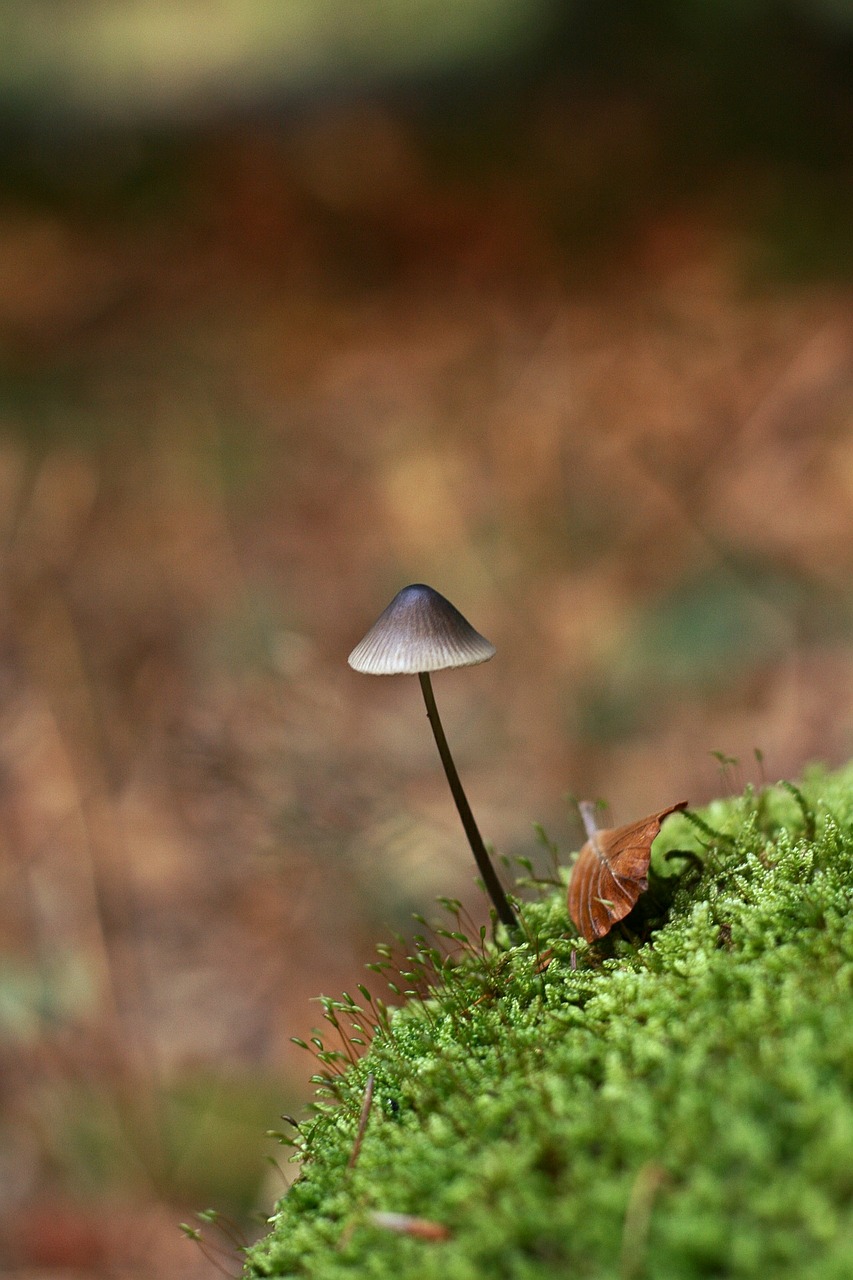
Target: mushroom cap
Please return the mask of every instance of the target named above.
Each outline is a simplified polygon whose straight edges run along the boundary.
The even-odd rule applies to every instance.
[[[411,584],[398,593],[348,658],[349,665],[358,672],[375,675],[414,674],[483,663],[494,655],[495,647],[472,627],[460,612],[441,594],[425,584]]]

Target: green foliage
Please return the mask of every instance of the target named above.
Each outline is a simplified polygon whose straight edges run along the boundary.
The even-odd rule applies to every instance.
[[[654,866],[674,890],[666,923],[640,938],[627,931],[592,948],[574,936],[560,891],[523,908],[528,941],[505,951],[478,938],[468,943],[458,904],[449,903],[455,928],[420,936],[393,984],[407,1002],[391,1011],[360,988],[361,1000],[326,1001],[327,1019],[340,1036],[341,1049],[313,1045],[325,1069],[312,1119],[296,1131],[301,1174],[277,1209],[271,1234],[248,1252],[248,1276],[475,1278],[613,1277],[617,1280],[697,1280],[701,1277],[845,1277],[853,1274],[853,925],[849,911],[853,873],[853,766],[835,777],[814,773],[798,788],[773,788],[708,807],[699,826],[680,814],[668,821],[655,848]],[[425,1239],[388,1227],[387,1212],[412,1215],[445,1230],[447,1239]],[[351,1165],[369,1076],[375,1091],[357,1160]],[[381,949],[378,970],[393,973],[390,948]],[[371,1039],[362,1057],[352,1041]]]

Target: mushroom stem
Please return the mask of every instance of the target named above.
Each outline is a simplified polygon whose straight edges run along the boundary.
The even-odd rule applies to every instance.
[[[419,678],[428,716],[445,773],[464,829],[482,879],[496,910],[498,917],[507,928],[513,931],[518,930],[518,919],[508,900],[486,849],[463,788],[450,751],[436,705],[429,673],[420,671]]]

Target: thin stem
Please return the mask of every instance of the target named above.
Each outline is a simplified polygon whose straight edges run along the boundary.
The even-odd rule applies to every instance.
[[[375,1076],[372,1071],[367,1077],[356,1137],[348,1162],[347,1168],[352,1170],[358,1159],[366,1130],[374,1093]]]
[[[502,923],[515,932],[518,928],[518,920],[507,898],[484,844],[457,772],[444,732],[435,701],[429,673],[419,673],[419,678],[428,716],[451,792],[482,879]]]
[[[596,818],[596,804],[594,801],[582,800],[577,804],[585,829],[588,840],[595,843],[599,828]]]

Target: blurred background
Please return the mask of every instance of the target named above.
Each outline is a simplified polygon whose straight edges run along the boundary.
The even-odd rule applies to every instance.
[[[445,593],[498,648],[493,662],[434,680],[447,731],[483,833],[508,858],[541,856],[532,823],[541,821],[566,860],[581,835],[571,796],[606,799],[615,822],[850,756],[853,533],[853,3],[849,0],[639,0],[182,0],[3,0],[0,26],[0,1274],[10,1280],[111,1276],[189,1280],[217,1273],[176,1223],[211,1205],[251,1237],[292,1174],[285,1151],[263,1136],[308,1099],[313,1060],[289,1042],[321,1022],[314,996],[356,989],[374,946],[456,893],[479,922],[487,916],[413,680],[360,677],[346,667],[348,653],[401,585],[424,580]],[[224,1222],[204,1231],[229,1275],[240,1271]]]

